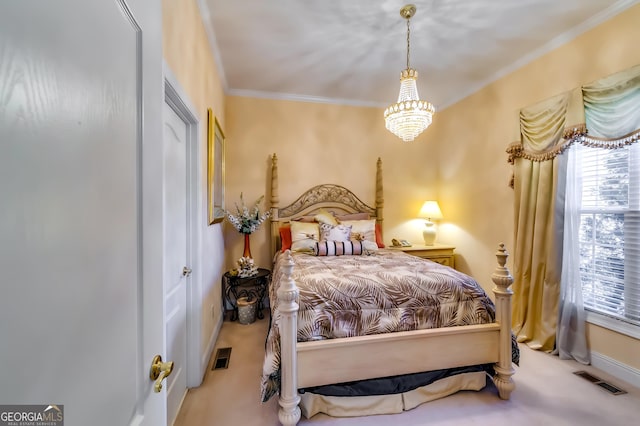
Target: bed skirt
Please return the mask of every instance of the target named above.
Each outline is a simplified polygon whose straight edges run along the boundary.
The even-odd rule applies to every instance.
[[[475,372],[463,373],[440,379],[432,383],[407,392],[388,395],[356,396],[345,396],[341,397],[320,395],[309,392],[301,394],[300,409],[305,418],[310,418],[319,413],[323,413],[333,417],[356,417],[370,415],[394,414],[409,410],[427,402],[448,396],[462,390],[478,391],[486,386],[487,374],[484,370]]]

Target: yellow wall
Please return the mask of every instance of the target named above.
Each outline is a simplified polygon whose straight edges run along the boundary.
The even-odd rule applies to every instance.
[[[457,265],[481,279],[490,275],[493,265],[487,262],[498,240],[504,240],[508,248],[513,247],[513,192],[507,185],[511,172],[504,149],[518,136],[517,115],[520,108],[640,63],[640,51],[637,46],[640,39],[640,4],[561,47],[512,73],[444,111],[435,118],[433,127],[428,130],[433,140],[429,141],[437,151],[430,164],[438,170],[439,198],[447,214],[447,220],[454,224],[440,227],[440,235],[458,246]],[[640,370],[640,341],[589,325],[589,338],[591,349]]]
[[[206,109],[211,107],[220,124],[224,126],[225,120],[225,96],[222,84],[202,20],[196,0],[163,0],[163,52],[165,60],[194,105],[202,123],[206,122]],[[203,143],[206,139],[204,131],[201,136]]]
[[[381,108],[371,108],[238,97],[229,96],[227,100],[227,134],[226,202],[228,208],[238,201],[241,191],[248,205],[264,194],[268,202],[270,190],[269,175],[271,154],[276,153],[279,159],[279,190],[281,208],[292,202],[304,191],[317,184],[328,183],[338,184],[349,188],[366,203],[373,206],[375,202],[375,178],[377,157],[382,157],[385,195],[384,225],[385,241],[389,242],[393,236],[419,242],[422,238],[422,223],[415,219],[423,201],[436,196],[435,168],[428,167],[428,145],[420,138],[412,143],[404,143],[386,130]],[[251,236],[251,249],[253,257],[260,266],[269,267],[268,225],[263,227]],[[230,265],[242,255],[242,237],[232,226],[225,225],[225,238]]]
[[[211,108],[224,129],[225,122],[225,97],[223,88],[202,21],[196,0],[163,0],[163,52],[166,63],[186,93],[200,121],[201,183],[202,187],[201,198],[203,224],[200,224],[203,240],[203,253],[202,264],[194,267],[200,267],[202,282],[202,321],[201,340],[202,356],[208,358],[207,350],[217,326],[222,321],[220,279],[224,266],[224,245],[221,225],[207,226],[207,186],[206,182],[207,160],[207,109]],[[213,304],[215,316],[210,315]]]

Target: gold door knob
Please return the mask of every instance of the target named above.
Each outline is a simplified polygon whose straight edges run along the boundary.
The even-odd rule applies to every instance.
[[[162,389],[162,381],[171,374],[174,364],[172,361],[162,362],[162,358],[160,355],[156,355],[153,359],[152,362],[149,375],[151,380],[155,380],[154,388],[154,392],[159,393]]]

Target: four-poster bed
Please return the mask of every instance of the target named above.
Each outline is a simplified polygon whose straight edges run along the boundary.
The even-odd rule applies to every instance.
[[[515,386],[513,382],[511,318],[511,286],[513,279],[505,265],[508,254],[501,243],[496,254],[498,265],[492,277],[494,283],[495,309],[478,284],[469,277],[445,266],[400,253],[381,250],[368,256],[340,256],[322,259],[322,267],[314,266],[310,254],[281,252],[283,225],[300,218],[311,217],[318,212],[329,210],[337,215],[367,213],[381,226],[383,200],[381,159],[377,163],[375,208],[365,204],[346,188],[335,185],[319,185],[305,192],[290,205],[279,208],[277,157],[272,156],[271,203],[271,253],[277,257],[270,297],[272,313],[272,324],[267,345],[263,383],[263,398],[267,399],[274,393],[279,392],[279,418],[283,425],[296,425],[301,415],[299,390],[319,386],[468,366],[491,365],[495,384],[502,399],[508,399]],[[324,306],[340,304],[336,301],[324,300],[312,306],[315,295],[309,296],[303,277],[310,274],[314,267],[321,270],[322,278],[313,282],[313,287],[319,282],[327,281],[332,290],[344,284],[326,280],[325,270],[337,269],[337,275],[348,276],[347,269],[367,271],[365,275],[375,277],[365,286],[392,287],[385,279],[394,280],[401,275],[410,275],[409,280],[418,282],[417,294],[423,291],[422,271],[433,273],[439,280],[453,278],[460,281],[465,298],[471,293],[480,295],[479,301],[465,301],[455,303],[472,303],[470,312],[463,311],[454,323],[455,312],[433,313],[434,308],[411,308],[435,317],[432,325],[417,324],[418,329],[401,328],[382,334],[373,334],[381,331],[360,331],[364,336],[345,332],[349,337],[306,336],[300,341],[312,328],[324,328],[327,316],[333,318],[345,313],[324,313]],[[380,271],[368,272],[371,264],[386,262]],[[396,271],[398,262],[407,262],[409,271]],[[482,317],[484,322],[489,315],[488,323],[468,322],[469,318]],[[368,308],[359,305],[353,309],[361,316]],[[394,308],[385,308],[404,320],[406,312],[395,313]],[[453,326],[433,325],[442,322],[438,314],[445,315],[444,324]],[[389,321],[389,311],[377,316]],[[272,388],[265,395],[265,383]],[[487,304],[488,313],[480,310]]]

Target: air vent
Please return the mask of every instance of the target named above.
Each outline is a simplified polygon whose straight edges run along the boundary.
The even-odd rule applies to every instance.
[[[216,353],[212,367],[212,370],[227,369],[229,364],[232,347],[228,347],[226,348],[219,348]]]
[[[577,371],[573,373],[593,383],[601,382],[602,380],[590,374],[585,371]]]
[[[617,395],[626,394],[627,392],[585,371],[577,371],[572,374],[577,375],[606,390],[612,394]]]

